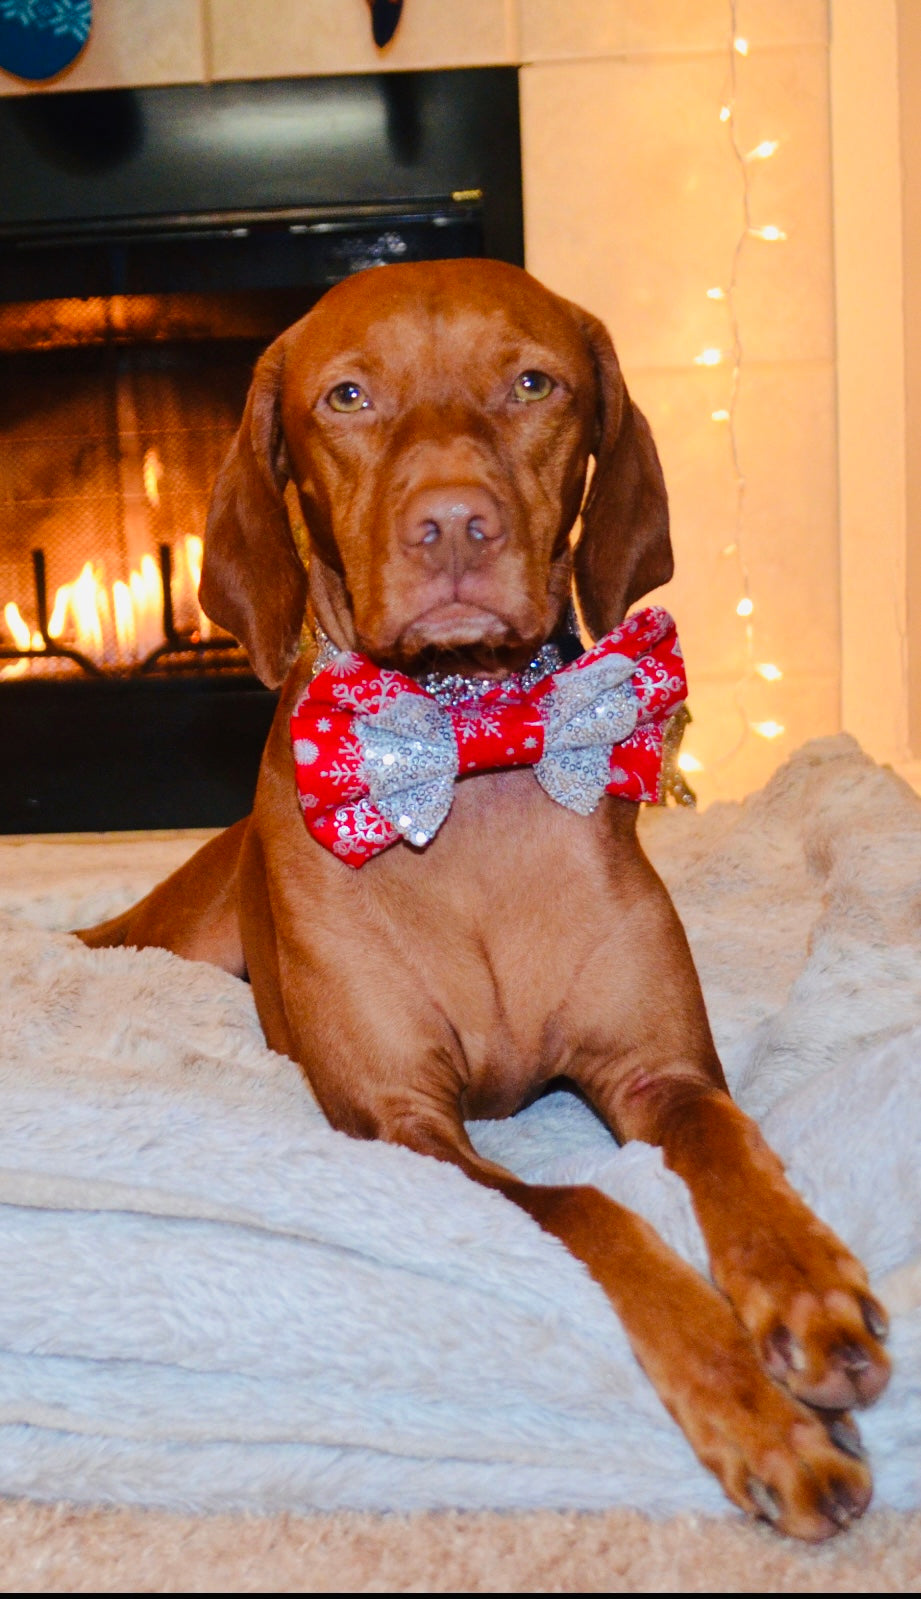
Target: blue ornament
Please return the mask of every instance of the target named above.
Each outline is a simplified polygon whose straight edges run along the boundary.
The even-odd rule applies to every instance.
[[[42,82],[54,78],[72,64],[87,43],[92,19],[92,0],[0,0],[0,69],[29,82]]]

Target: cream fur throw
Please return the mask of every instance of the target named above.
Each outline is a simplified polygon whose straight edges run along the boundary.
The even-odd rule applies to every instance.
[[[0,1492],[205,1510],[634,1505],[659,1514],[727,1506],[642,1377],[603,1295],[580,1265],[513,1206],[436,1162],[379,1145],[355,1143],[329,1130],[293,1065],[265,1049],[246,985],[160,951],[89,951],[57,930],[113,914],[190,853],[191,841],[0,843],[0,1065],[3,1105],[0,1157]],[[862,1257],[893,1314],[894,1382],[862,1424],[876,1470],[877,1504],[921,1506],[921,801],[844,737],[808,745],[745,805],[645,815],[644,836],[686,922],[730,1081],[740,1102],[757,1116],[801,1191]],[[618,1149],[584,1107],[559,1093],[506,1124],[479,1124],[477,1146],[535,1181],[590,1181],[644,1213],[680,1251],[702,1264],[701,1244],[682,1186],[647,1145]]]

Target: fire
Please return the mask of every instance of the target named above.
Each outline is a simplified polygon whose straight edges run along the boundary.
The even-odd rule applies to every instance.
[[[44,642],[39,632],[32,634],[15,603],[9,602],[4,607],[3,615],[6,626],[16,647],[21,650],[36,649],[44,650]],[[26,659],[14,662],[0,672],[0,678],[22,676],[28,671],[29,663]]]
[[[160,506],[159,482],[163,474],[163,467],[156,449],[151,447],[146,450],[143,458],[142,473],[145,494],[149,504],[155,508]]]
[[[87,561],[76,578],[57,589],[46,628],[49,638],[80,651],[98,665],[118,669],[137,665],[163,642],[163,590],[160,569],[151,555],[145,555],[126,581],[116,580],[107,588],[103,568]],[[173,605],[193,617],[200,638],[210,637],[211,625],[198,606],[197,593],[201,575],[203,548],[201,537],[186,534],[179,547],[180,558],[175,564],[172,583]],[[13,601],[3,606],[4,627],[16,649],[36,651],[29,659],[14,661],[0,670],[0,678],[18,677],[30,672],[45,673],[54,668],[54,657],[36,660],[47,648],[40,632],[31,628]]]
[[[184,546],[185,558],[199,616],[199,630],[201,639],[211,638],[211,622],[197,604],[197,596],[201,581],[203,554],[203,540],[194,534],[185,537]]]

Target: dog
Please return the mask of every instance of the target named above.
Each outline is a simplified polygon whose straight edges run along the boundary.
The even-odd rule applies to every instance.
[[[267,349],[256,367],[241,426],[212,491],[200,595],[205,611],[243,643],[260,678],[281,691],[250,816],[214,839],[130,912],[79,935],[87,945],[160,946],[249,978],[268,1045],[299,1063],[332,1126],[447,1161],[520,1206],[579,1257],[607,1295],[663,1402],[736,1506],[803,1540],[824,1540],[866,1510],[872,1484],[850,1408],[874,1402],[887,1382],[886,1316],[857,1261],[786,1183],[781,1164],[728,1094],[684,931],[635,834],[639,799],[655,797],[663,725],[685,691],[679,648],[665,611],[628,609],[672,575],[666,489],[649,425],[628,394],[610,337],[598,320],[507,263],[458,260],[389,266],[342,281]],[[602,1117],[616,1139],[652,1143],[687,1184],[710,1257],[712,1285],[677,1257],[644,1221],[590,1187],[530,1186],[474,1151],[464,1120],[510,1115],[554,1083],[570,1084]],[[306,564],[292,539],[291,493],[310,539]],[[594,647],[585,651],[571,622],[573,589]]]

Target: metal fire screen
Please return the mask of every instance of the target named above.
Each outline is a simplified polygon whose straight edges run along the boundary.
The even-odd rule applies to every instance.
[[[0,306],[0,649],[35,652],[0,664],[0,675],[72,670],[80,656],[84,670],[125,671],[155,665],[202,664],[199,644],[218,647],[211,664],[231,665],[230,640],[216,638],[196,602],[207,501],[216,472],[238,424],[255,358],[273,335],[307,309],[312,297],[292,290],[243,294],[118,296],[52,300]]]

